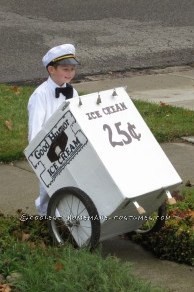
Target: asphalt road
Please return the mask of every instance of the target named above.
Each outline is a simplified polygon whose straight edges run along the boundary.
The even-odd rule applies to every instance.
[[[117,71],[128,70],[132,68],[161,67],[194,63],[194,0],[118,0],[85,0],[81,1],[77,0],[65,1],[60,0],[38,1],[22,0],[18,1],[10,0],[0,0],[0,59],[1,67],[0,82],[20,81],[40,79],[48,76],[42,65],[41,60],[46,51],[53,46],[63,43],[74,43],[77,49],[77,56],[81,63],[78,72],[78,76],[96,73],[103,73],[111,71]]]

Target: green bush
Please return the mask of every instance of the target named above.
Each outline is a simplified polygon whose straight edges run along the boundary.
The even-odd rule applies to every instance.
[[[142,245],[147,249],[151,250],[156,256],[162,259],[173,261],[180,263],[184,263],[190,265],[194,265],[194,234],[189,230],[180,230],[179,226],[171,225],[167,225],[161,229],[161,231],[149,235],[145,235],[139,234],[133,236],[133,240]]]
[[[190,265],[194,265],[194,188],[186,188],[180,192],[174,192],[173,196],[174,196],[177,201],[176,205],[168,206],[168,219],[165,225],[159,232],[148,234],[136,234],[132,236],[132,239],[146,248],[152,251],[158,258],[174,261],[180,263],[184,263]]]

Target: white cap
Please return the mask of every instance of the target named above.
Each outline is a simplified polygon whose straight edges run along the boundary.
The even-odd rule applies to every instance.
[[[44,66],[46,67],[50,64],[58,62],[57,63],[62,65],[63,64],[68,64],[75,65],[79,64],[75,57],[75,47],[71,44],[64,44],[54,47],[48,51],[45,55],[42,60]]]

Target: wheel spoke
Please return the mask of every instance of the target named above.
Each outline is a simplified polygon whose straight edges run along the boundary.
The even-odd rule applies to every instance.
[[[91,236],[91,231],[90,233],[89,235],[81,225],[80,228],[80,229],[84,231],[83,232],[87,235],[87,237]],[[91,230],[91,228],[89,229]]]
[[[70,215],[74,216],[72,212],[72,210],[69,204],[68,200],[67,199],[67,204],[69,208],[70,211]]]
[[[87,239],[86,241],[85,237],[84,239],[83,232],[81,234],[80,229],[78,230],[77,228],[77,241],[78,245],[80,245],[81,246],[83,242],[85,243],[90,237],[90,235],[89,235],[83,230],[86,235]]]
[[[78,203],[76,216],[78,216],[78,212],[80,204],[81,201],[79,199]]]
[[[84,211],[85,209],[87,211],[85,207],[84,206],[84,210],[83,208],[81,212],[79,212],[79,214],[76,216],[80,216],[80,214],[82,214]]]
[[[73,195],[70,197],[72,197],[71,206],[71,213],[73,214],[72,210],[73,202]]]

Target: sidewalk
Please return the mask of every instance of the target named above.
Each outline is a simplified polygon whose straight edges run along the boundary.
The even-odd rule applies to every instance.
[[[147,74],[143,75],[140,73],[135,73],[133,76],[133,73],[126,73],[110,74],[107,76],[89,76],[88,79],[92,81],[87,82],[83,82],[79,84],[75,84],[75,88],[80,92],[82,92],[85,94],[109,89],[122,86],[127,87],[126,89],[128,93],[131,98],[154,102],[158,103],[163,102],[170,105],[174,106],[183,107],[194,111],[194,68],[187,66],[182,67],[170,67],[165,69],[155,70],[148,70],[152,74]],[[122,77],[123,74],[126,77]]]
[[[123,86],[127,86],[127,91],[132,98],[146,100],[159,103],[163,102],[174,106],[178,106],[194,110],[194,69],[187,67],[171,68],[157,71],[153,74],[134,76],[130,73],[129,76],[119,77],[115,75],[103,76],[92,76],[87,78],[94,80],[75,84],[75,88],[80,92],[85,94]],[[103,242],[102,251],[104,255],[110,254],[115,255],[122,260],[131,262],[133,266],[134,274],[154,284],[162,287],[168,291],[180,292],[185,291],[193,291],[194,283],[193,268],[185,265],[180,265],[173,262],[159,260],[139,246],[129,241],[123,240],[119,238],[115,238]],[[14,215],[18,208],[30,214],[37,214],[34,205],[34,201],[38,193],[38,180],[26,161],[17,161],[12,164],[6,165],[0,164],[0,211],[6,214],[10,214]],[[194,137],[190,137],[192,143],[166,143],[161,145],[164,151],[181,177],[184,185],[189,180],[194,184],[194,143]]]

